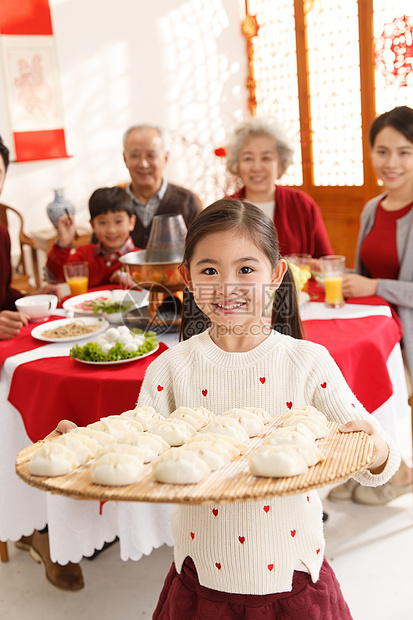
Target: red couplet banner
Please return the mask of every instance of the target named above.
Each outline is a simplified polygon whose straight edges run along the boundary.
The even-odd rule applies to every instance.
[[[33,161],[37,160],[68,157],[66,149],[58,69],[53,37],[53,30],[48,0],[0,0],[0,38],[4,69],[5,88],[7,95],[17,161]]]

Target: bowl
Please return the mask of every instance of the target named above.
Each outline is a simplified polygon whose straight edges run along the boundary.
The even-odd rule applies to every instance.
[[[17,310],[22,311],[29,316],[32,321],[39,321],[53,313],[57,306],[58,298],[56,295],[45,294],[41,295],[35,295],[23,297],[16,300],[15,303]]]
[[[128,253],[118,259],[125,265],[130,276],[139,287],[150,290],[154,292],[165,292],[183,289],[183,282],[179,272],[178,268],[182,261],[182,256],[173,261],[167,262],[146,262],[146,250],[139,250],[139,251]]]

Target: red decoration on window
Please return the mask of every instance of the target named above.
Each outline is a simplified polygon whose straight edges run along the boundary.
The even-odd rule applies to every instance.
[[[215,155],[219,157],[226,157],[226,151],[225,147],[219,147],[214,150]]]
[[[405,87],[409,84],[413,83],[413,17],[409,17],[405,15],[394,19],[392,22],[385,24],[383,34],[376,40],[375,49],[375,66],[383,75],[387,84],[391,84],[398,83],[400,87]]]

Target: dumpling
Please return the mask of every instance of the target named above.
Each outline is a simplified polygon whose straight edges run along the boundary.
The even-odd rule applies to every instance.
[[[189,445],[194,442],[197,443],[205,443],[222,446],[230,455],[232,459],[239,455],[244,453],[248,449],[246,445],[239,442],[232,437],[228,435],[220,435],[212,433],[198,433],[197,435],[189,439],[184,445]]]
[[[108,452],[95,460],[90,467],[90,472],[93,483],[110,486],[123,486],[137,482],[143,473],[144,467],[140,459],[136,456],[129,454],[114,452]]]
[[[81,434],[73,434],[69,432],[58,437],[54,442],[64,445],[75,454],[76,460],[82,465],[92,458],[96,456],[99,448],[99,444],[96,440]]]
[[[249,435],[243,426],[234,418],[227,416],[217,416],[214,420],[206,425],[201,432],[212,433],[222,435],[228,435],[242,443],[249,439]]]
[[[136,407],[135,409],[126,411],[120,414],[120,418],[125,418],[124,417],[138,421],[142,426],[144,430],[149,430],[155,423],[164,419],[160,414],[156,412],[154,408],[150,407]]]
[[[194,410],[188,407],[180,407],[174,411],[170,414],[169,419],[174,419],[181,420],[193,426],[196,431],[198,431],[207,424],[205,418],[201,413]]]
[[[328,422],[327,421],[327,417],[315,407],[310,405],[306,405],[308,406],[301,407],[290,411],[284,414],[283,418],[286,420],[289,418],[303,415],[312,417],[317,419],[324,423]]]
[[[299,430],[295,430],[291,427],[279,428],[271,432],[265,439],[264,444],[279,445],[283,445],[288,444],[304,446],[314,443],[316,437],[306,426],[302,425],[300,426],[308,432],[308,436],[305,432],[300,432]]]
[[[237,420],[246,431],[249,437],[255,437],[261,433],[264,429],[264,424],[262,420],[256,415],[250,411],[246,409],[240,408],[234,408],[223,413],[221,417],[229,417]]]
[[[76,459],[75,454],[67,447],[61,443],[54,441],[45,443],[34,452],[29,463],[29,471],[32,475],[53,477],[68,474],[81,465]]]
[[[117,439],[126,435],[131,432],[131,426],[128,422],[126,418],[121,419],[120,416],[116,416],[113,418],[102,418],[97,422],[88,425],[87,427],[93,430],[100,431],[108,434],[112,436]]]
[[[181,420],[168,418],[163,421],[158,423],[151,428],[151,433],[158,435],[164,439],[170,446],[180,446],[188,439],[196,434],[194,427]]]
[[[266,444],[253,451],[249,460],[249,468],[251,473],[256,476],[271,477],[288,477],[303,474],[308,471],[308,466],[298,451],[291,446],[275,446]]]
[[[283,427],[288,428],[295,428],[297,424],[301,424],[305,426],[314,434],[316,439],[320,439],[329,435],[330,431],[327,425],[320,420],[315,417],[308,415],[298,415],[289,418],[283,423]]]
[[[143,432],[131,435],[117,441],[117,443],[123,445],[123,444],[138,447],[143,453],[143,462],[147,463],[151,462],[161,454],[170,449],[170,445],[163,439],[159,435],[155,435],[149,432]]]
[[[197,441],[191,441],[180,447],[180,450],[192,450],[202,459],[207,463],[212,472],[222,468],[232,460],[232,456],[228,448],[217,442],[216,443]]]
[[[123,454],[130,454],[134,456],[144,463],[145,453],[141,448],[129,444],[113,443],[100,449],[97,455],[97,457],[113,452]]]
[[[152,463],[152,473],[155,480],[159,482],[173,484],[193,484],[198,482],[211,471],[206,461],[201,458],[193,450],[183,450],[180,448],[171,448]]]
[[[255,415],[256,415],[261,419],[264,424],[266,424],[272,420],[272,416],[267,412],[263,409],[256,407],[245,407],[241,408],[246,410],[251,412]]]
[[[206,423],[207,423],[213,420],[216,416],[214,412],[212,412],[204,407],[201,406],[194,409],[195,411],[200,413],[202,414],[204,418]]]
[[[127,417],[121,418],[121,416],[119,415],[111,415],[101,419],[110,421],[113,420],[117,421],[118,420],[122,422],[123,423],[121,424],[126,423],[129,428],[129,431],[136,432],[141,432],[144,430],[143,426],[137,419],[131,418],[125,418]]]
[[[115,438],[107,433],[100,431],[94,430],[90,428],[86,427],[77,427],[69,432],[72,433],[86,436],[96,440],[101,446],[107,445],[115,441]]]

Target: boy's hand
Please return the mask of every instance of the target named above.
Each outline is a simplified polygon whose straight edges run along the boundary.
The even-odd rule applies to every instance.
[[[351,421],[339,427],[340,432],[351,432],[364,431],[371,437],[375,445],[376,451],[375,458],[368,468],[372,474],[378,474],[382,472],[389,456],[389,449],[387,444],[376,429],[375,425],[367,420],[359,420],[355,421]]]
[[[74,215],[66,214],[59,218],[57,226],[58,230],[57,241],[61,247],[66,247],[72,245],[76,233],[75,226]]]

